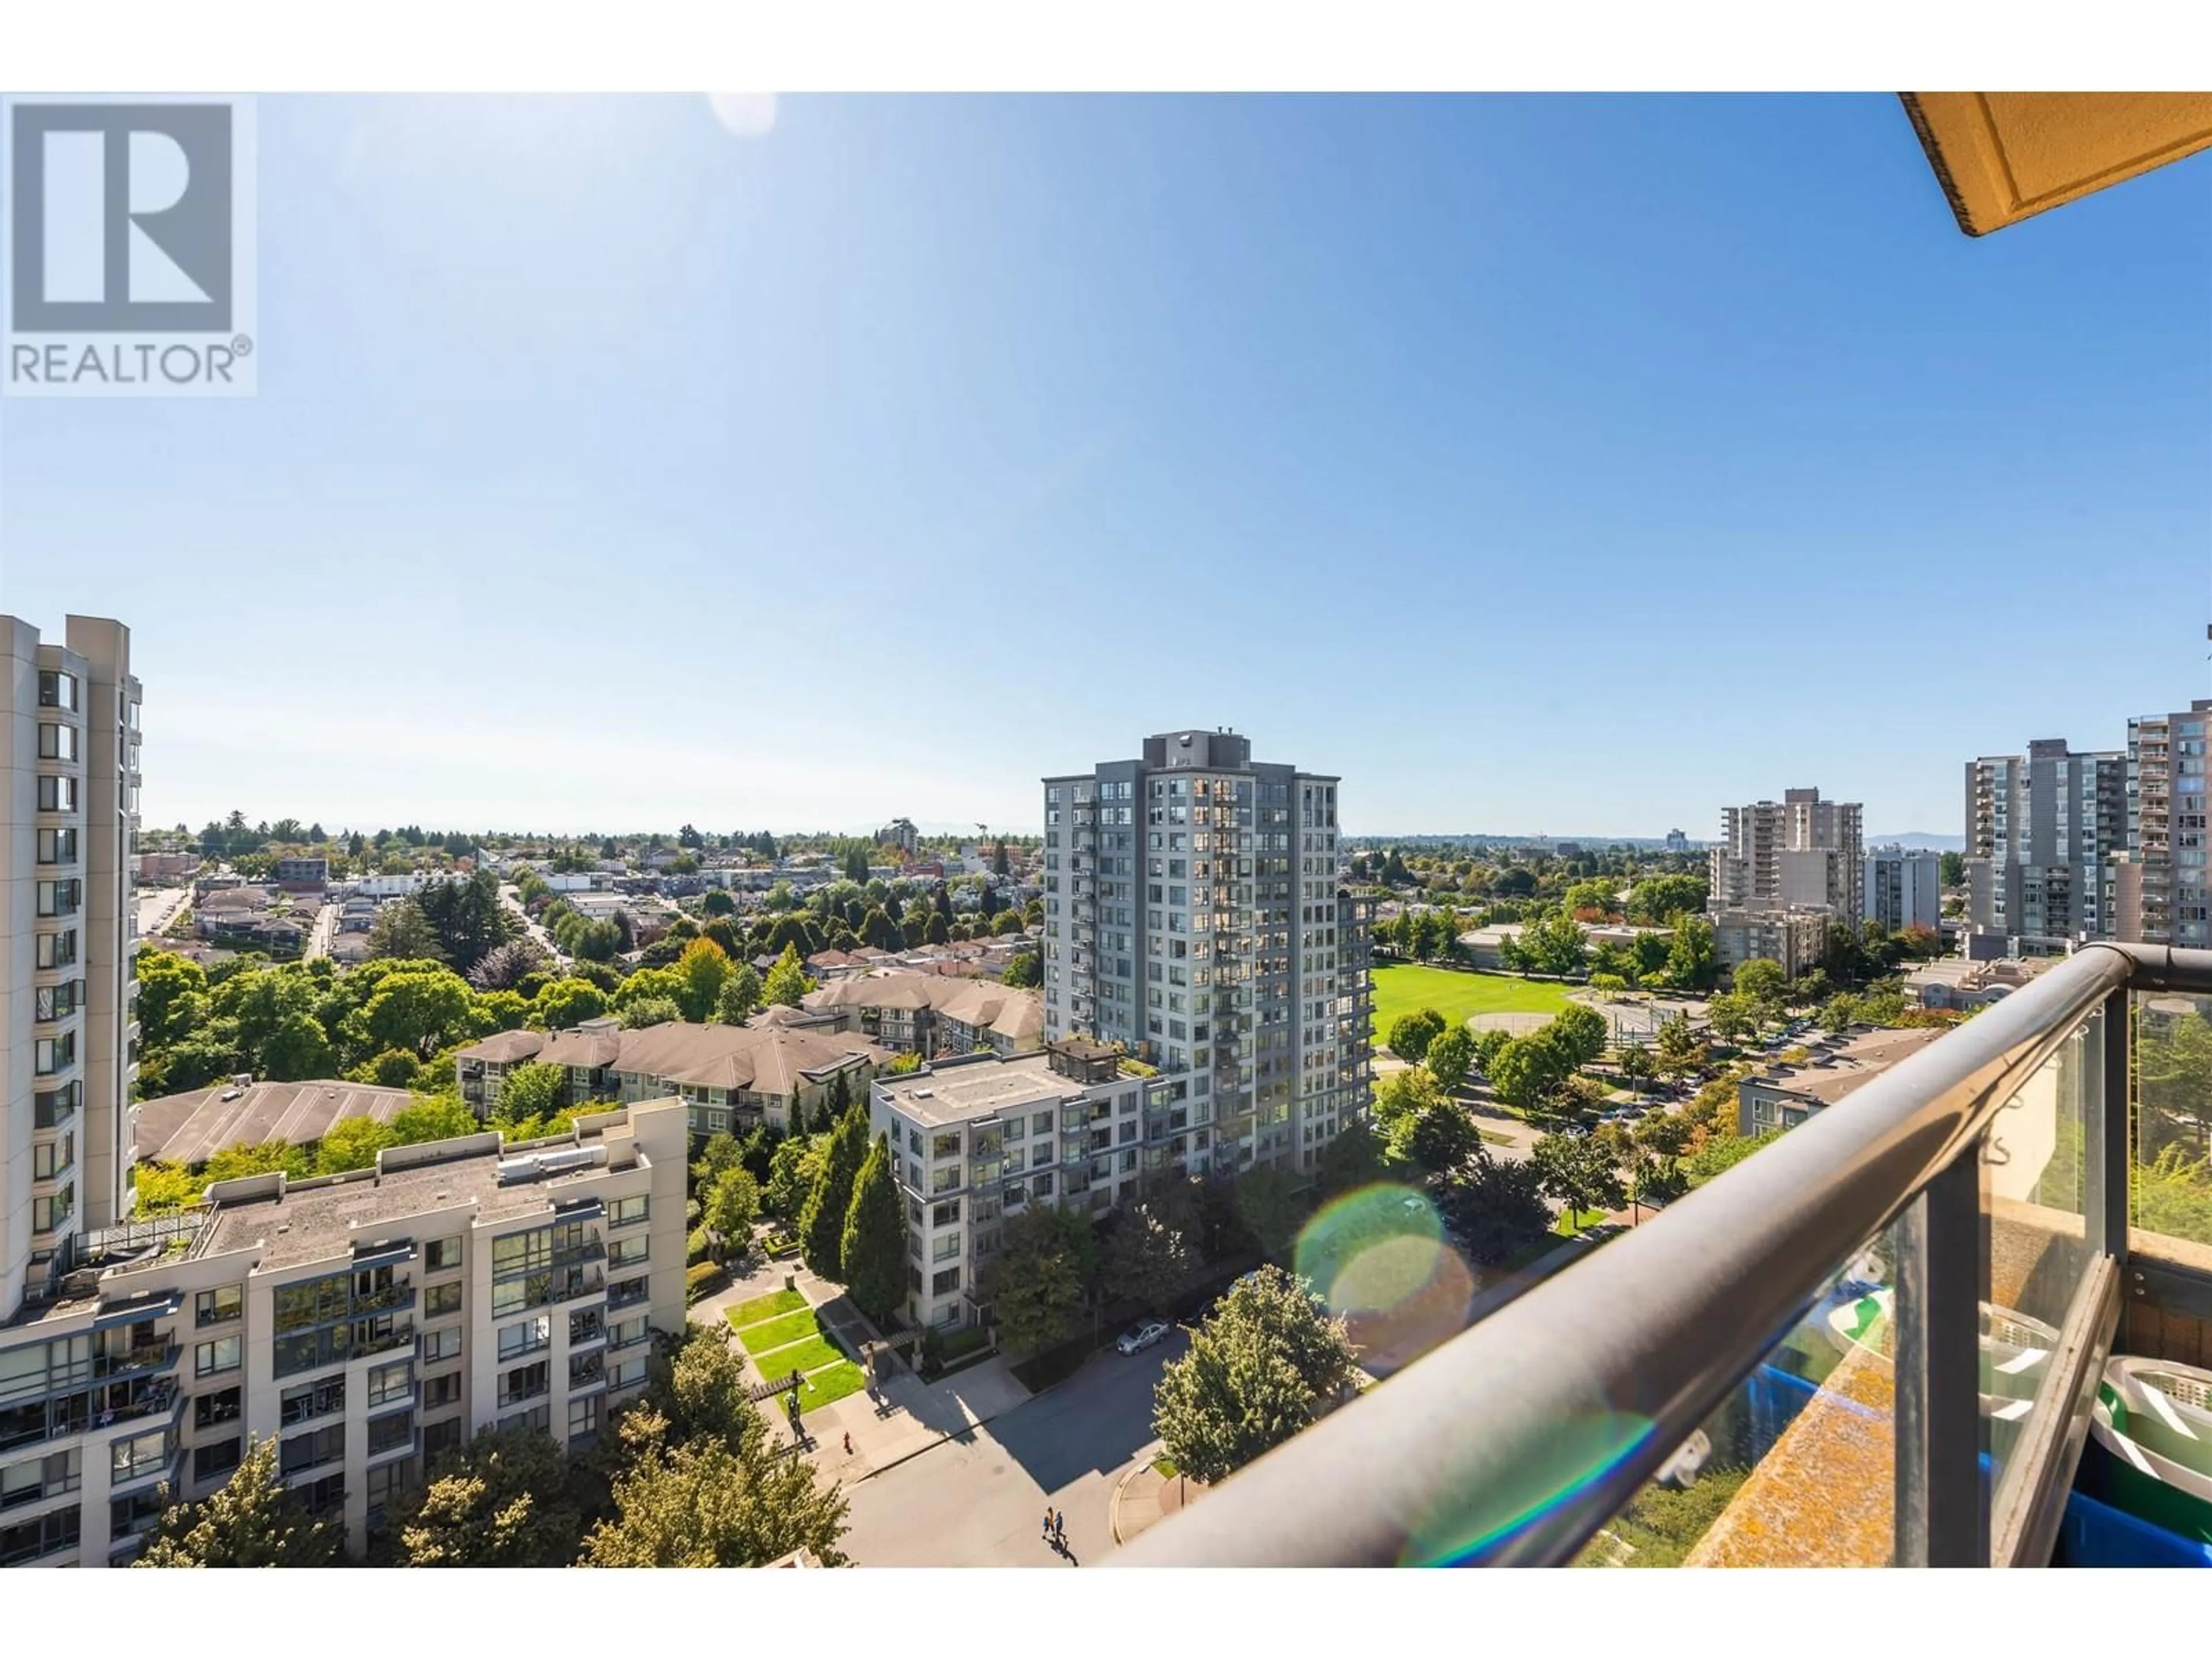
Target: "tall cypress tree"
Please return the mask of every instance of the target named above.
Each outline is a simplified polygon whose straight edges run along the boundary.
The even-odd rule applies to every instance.
[[[824,1279],[842,1280],[842,1250],[845,1218],[851,1204],[854,1182],[867,1151],[866,1115],[858,1105],[849,1107],[831,1133],[822,1173],[800,1215],[802,1258],[809,1269]]]
[[[857,1174],[841,1241],[842,1268],[851,1299],[866,1315],[880,1321],[897,1308],[906,1285],[906,1231],[902,1208],[893,1179],[887,1138],[879,1135]]]

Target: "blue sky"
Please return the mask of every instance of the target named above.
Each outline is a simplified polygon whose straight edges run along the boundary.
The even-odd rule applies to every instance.
[[[264,99],[259,105],[259,397],[246,401],[10,401],[0,409],[0,606],[53,629],[70,609],[131,621],[147,697],[147,814],[514,827],[866,827],[887,818],[1030,824],[1040,775],[1133,752],[1143,733],[1195,723],[1250,732],[1261,756],[1341,773],[1352,829],[1711,835],[1723,805],[1808,783],[1865,804],[1870,830],[1958,831],[1960,761],[2047,735],[2117,746],[2127,718],[2212,690],[2212,157],[2197,159],[1978,242],[1958,233],[1897,102],[1869,98],[782,99],[767,133],[734,134],[698,98]]]

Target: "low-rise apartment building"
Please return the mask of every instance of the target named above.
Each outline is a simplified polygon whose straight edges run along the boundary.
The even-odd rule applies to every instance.
[[[1923,1008],[1965,1011],[1986,1006],[2024,986],[2059,959],[2051,957],[1982,960],[1953,957],[1929,963],[1905,975],[1903,984],[1907,997]]]
[[[538,1426],[574,1449],[591,1444],[614,1405],[642,1387],[652,1333],[680,1333],[684,1324],[685,1135],[682,1105],[671,1099],[587,1118],[567,1136],[502,1151],[495,1133],[384,1151],[374,1169],[293,1183],[278,1172],[213,1185],[201,1210],[89,1234],[82,1259],[53,1275],[0,1331],[0,1565],[121,1565],[159,1522],[164,1495],[198,1499],[222,1486],[252,1439],[276,1438],[281,1475],[317,1511],[341,1519],[355,1554],[437,1455],[486,1426]]]
[[[1717,959],[1730,971],[1748,961],[1764,958],[1779,963],[1786,977],[1792,981],[1818,964],[1825,952],[1833,912],[1825,907],[1802,908],[1726,908],[1711,913],[1708,918],[1714,930]]]
[[[803,998],[808,1012],[834,1016],[834,1030],[860,1032],[894,1052],[959,1055],[985,1050],[1003,1055],[1036,1051],[1044,1044],[1044,1007],[1036,991],[1010,988],[994,981],[911,971],[896,970],[851,975],[824,985]]]
[[[603,1017],[558,1032],[516,1030],[495,1034],[456,1052],[457,1080],[463,1100],[482,1117],[493,1112],[507,1076],[518,1066],[534,1062],[562,1066],[568,1072],[567,1104],[678,1097],[686,1106],[691,1133],[704,1136],[726,1130],[742,1133],[760,1124],[787,1133],[833,1099],[840,1073],[849,1102],[864,1099],[868,1082],[893,1056],[864,1035],[762,1018],[743,1027],[676,1022],[626,1031],[614,1017]]]
[[[1188,1077],[1139,1076],[1109,1044],[1066,1038],[1040,1052],[1008,1057],[987,1053],[935,1062],[913,1073],[877,1079],[870,1095],[870,1134],[889,1136],[909,1227],[908,1320],[930,1328],[951,1328],[989,1321],[992,1267],[1000,1250],[1004,1221],[1039,1202],[1095,1214],[1137,1197],[1148,1182],[1207,1167],[1212,1153],[1212,1098],[1190,1096]]]
[[[1880,1030],[1825,1038],[1809,1046],[1810,1058],[1802,1064],[1775,1063],[1739,1082],[1739,1133],[1747,1136],[1795,1127],[1810,1115],[1837,1104],[1893,1066],[1943,1035],[1937,1028]]]

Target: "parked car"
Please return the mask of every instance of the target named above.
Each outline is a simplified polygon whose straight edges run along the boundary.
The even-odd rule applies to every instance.
[[[1164,1339],[1171,1328],[1165,1322],[1156,1319],[1149,1319],[1142,1322],[1122,1334],[1117,1340],[1116,1346],[1119,1352],[1125,1355],[1133,1355]]]

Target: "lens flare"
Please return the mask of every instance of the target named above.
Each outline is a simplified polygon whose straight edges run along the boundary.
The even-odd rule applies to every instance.
[[[1379,1377],[1394,1372],[1462,1330],[1475,1288],[1474,1276],[1446,1240],[1435,1208],[1425,1196],[1405,1187],[1378,1183],[1342,1195],[1322,1209],[1304,1228],[1297,1244],[1294,1270],[1311,1285],[1330,1311],[1343,1316],[1364,1370]]]

